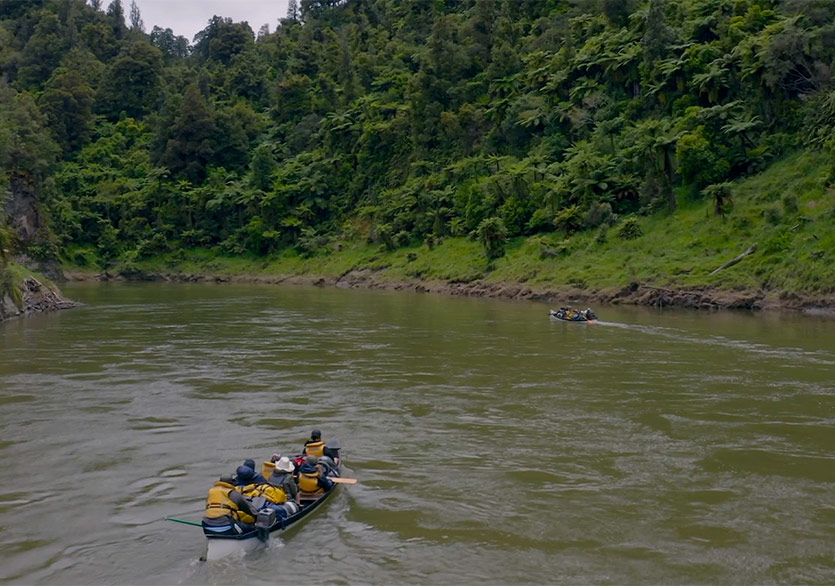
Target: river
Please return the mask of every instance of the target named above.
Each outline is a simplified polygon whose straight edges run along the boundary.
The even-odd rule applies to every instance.
[[[84,283],[66,285],[65,294],[86,304],[79,308],[0,324],[0,455],[0,581],[34,584],[833,584],[835,575],[835,320],[791,314],[662,310],[633,307],[596,307],[600,325],[552,321],[546,304],[405,293],[280,286]],[[313,427],[341,440],[349,476],[359,478],[303,523],[247,556],[200,563],[205,541],[199,528],[165,521],[166,515],[198,522],[207,490],[221,472],[232,472],[245,459],[297,452]]]

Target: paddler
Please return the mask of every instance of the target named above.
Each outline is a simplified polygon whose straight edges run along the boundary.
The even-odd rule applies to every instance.
[[[324,454],[325,443],[322,439],[322,435],[320,430],[314,429],[311,433],[310,439],[305,442],[304,449],[304,455],[320,457]]]
[[[332,486],[333,482],[322,474],[321,468],[317,465],[319,459],[315,456],[309,455],[299,469],[299,476],[298,485],[301,496],[310,495],[322,494]]]
[[[203,521],[205,527],[219,529],[229,525],[229,532],[234,533],[235,524],[243,530],[247,530],[255,521],[257,513],[244,496],[234,486],[235,479],[230,475],[224,475],[209,489]]]

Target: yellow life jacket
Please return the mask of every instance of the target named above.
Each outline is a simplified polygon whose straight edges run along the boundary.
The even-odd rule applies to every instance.
[[[300,472],[299,475],[298,484],[300,492],[309,494],[313,493],[316,494],[324,492],[324,491],[319,485],[318,481],[320,474],[318,471],[314,473],[306,472]]]
[[[242,493],[245,496],[250,498],[257,497],[264,497],[270,502],[277,504],[281,504],[287,502],[287,495],[283,489],[267,483],[261,483],[259,484],[250,484],[243,488]]]
[[[275,463],[271,461],[265,461],[262,466],[261,473],[264,478],[269,478],[273,471],[275,467]]]
[[[310,455],[320,457],[324,455],[325,442],[321,441],[316,442],[310,442],[305,445],[305,451],[306,455]]]
[[[229,498],[229,494],[235,487],[229,483],[217,481],[209,491],[206,503],[205,517],[210,519],[222,517],[229,514],[232,518],[241,522],[251,524],[255,522],[254,517],[245,513],[239,509],[237,505]]]

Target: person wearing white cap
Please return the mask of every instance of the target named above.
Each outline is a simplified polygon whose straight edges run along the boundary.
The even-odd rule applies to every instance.
[[[287,494],[288,499],[297,503],[299,502],[298,487],[293,477],[295,471],[295,467],[288,457],[284,456],[279,458],[268,480],[269,483],[283,490]]]

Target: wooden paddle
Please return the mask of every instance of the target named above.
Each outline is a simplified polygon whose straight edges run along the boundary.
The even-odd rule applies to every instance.
[[[330,480],[337,484],[356,484],[358,479],[354,478],[331,477],[326,477]]]

